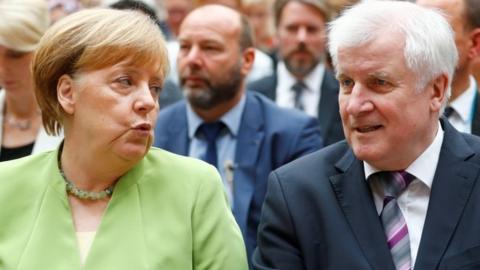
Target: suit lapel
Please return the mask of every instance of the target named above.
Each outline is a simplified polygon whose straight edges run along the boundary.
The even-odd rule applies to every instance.
[[[475,93],[474,108],[474,113],[472,121],[471,133],[478,136],[479,134],[480,136],[480,103],[478,100],[478,96],[479,96],[478,92]]]
[[[336,106],[338,102],[338,97],[336,81],[335,79],[329,71],[325,70],[320,92],[321,96],[319,105],[318,110],[318,119],[321,126],[322,137],[325,138],[327,137],[328,130],[330,130],[330,126],[333,124],[331,120],[334,119],[333,114],[338,114],[338,110]]]
[[[339,203],[357,241],[372,269],[384,270],[395,269],[393,263],[389,249],[387,245],[380,220],[375,207],[367,181],[365,179],[362,162],[356,159],[350,149],[341,160],[336,165],[342,173],[330,177],[330,181],[336,194]]]
[[[172,116],[168,126],[166,127],[156,127],[159,128],[166,128],[167,130],[162,134],[166,134],[155,139],[159,142],[155,144],[160,146],[164,149],[171,152],[182,155],[188,156],[189,146],[188,130],[187,125],[188,127],[186,116],[186,104],[184,103],[172,112],[171,111]]]
[[[18,270],[37,269],[62,269],[81,270],[79,250],[75,236],[75,231],[65,189],[65,183],[58,171],[56,159],[57,153],[51,157],[48,167],[44,168],[45,171],[39,172],[39,177],[51,180],[42,196],[37,216],[31,231],[28,243],[25,247],[23,251],[22,257],[17,268]]]
[[[255,185],[257,162],[257,158],[264,138],[263,123],[263,114],[257,100],[251,94],[247,93],[246,102],[238,135],[235,157],[235,163],[236,167],[234,173],[234,207],[233,212],[242,231],[245,232],[247,228],[247,220],[249,207],[255,190]]]
[[[84,270],[114,269],[123,270],[132,269],[141,270],[148,269],[148,252],[145,240],[145,217],[142,217],[142,208],[140,204],[141,201],[138,181],[143,178],[143,173],[145,169],[143,160],[119,180],[112,197],[105,212],[86,260]]]
[[[445,132],[440,156],[432,186],[429,205],[415,266],[416,269],[435,269],[440,261],[449,243],[463,212],[479,173],[479,166],[471,160],[474,155],[469,146],[458,132],[454,130],[452,126],[442,119]]]
[[[274,72],[274,73],[271,77],[270,83],[266,89],[266,96],[270,98],[273,102],[276,102],[276,95],[278,78],[277,77],[277,72]]]

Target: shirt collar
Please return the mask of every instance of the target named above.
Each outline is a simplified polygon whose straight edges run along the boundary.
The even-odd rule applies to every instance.
[[[469,88],[449,104],[461,118],[463,122],[468,122],[471,120],[470,117],[473,102],[477,88],[476,82],[473,76],[470,76],[469,80],[470,78]]]
[[[316,66],[304,79],[303,81],[307,87],[306,91],[319,91],[324,76],[325,70],[325,65],[320,62]],[[277,85],[283,85],[288,86],[289,89],[296,83],[297,79],[290,73],[286,67],[285,63],[282,61],[277,64],[277,78],[278,82]]]
[[[438,130],[436,135],[433,141],[427,149],[411,164],[407,167],[406,171],[424,183],[427,187],[431,188],[439,157],[444,136],[444,132],[441,126],[440,122],[438,122]],[[366,162],[364,162],[364,170],[367,182],[371,175],[381,170],[372,166]]]
[[[247,95],[243,94],[239,102],[230,110],[223,115],[220,119],[227,127],[229,131],[233,136],[237,136],[240,127],[241,121],[242,116],[246,102],[246,96]],[[187,102],[186,110],[187,114],[188,134],[190,139],[193,139],[198,128],[204,121],[195,113],[191,107],[191,105]]]

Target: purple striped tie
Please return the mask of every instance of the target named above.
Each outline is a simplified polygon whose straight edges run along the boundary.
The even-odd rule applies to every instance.
[[[381,172],[377,174],[381,180],[380,182],[384,189],[385,195],[383,205],[383,209],[380,215],[387,240],[388,248],[389,246],[391,252],[393,261],[397,270],[407,270],[411,269],[410,244],[407,225],[400,209],[397,203],[397,198],[415,178],[415,177],[404,171],[398,171],[394,172]]]

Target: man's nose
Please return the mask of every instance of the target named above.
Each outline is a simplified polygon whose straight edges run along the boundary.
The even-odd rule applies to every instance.
[[[346,109],[349,114],[353,115],[357,115],[362,113],[367,112],[373,109],[373,104],[370,99],[369,96],[368,92],[366,88],[360,84],[355,84],[352,89],[351,93],[348,95],[347,100],[347,104]]]

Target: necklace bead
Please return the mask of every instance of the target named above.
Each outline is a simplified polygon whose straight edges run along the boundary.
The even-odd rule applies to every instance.
[[[61,171],[61,174],[64,179],[66,183],[66,189],[68,193],[80,199],[87,200],[100,200],[109,197],[113,194],[113,185],[108,187],[104,190],[99,192],[88,191],[80,189],[77,187],[65,177],[63,171]]]
[[[59,148],[58,161],[58,165],[59,171],[62,177],[66,183],[66,189],[67,193],[72,195],[80,199],[85,200],[99,200],[112,196],[114,187],[115,184],[113,184],[105,189],[105,190],[98,192],[83,190],[77,187],[70,181],[66,177],[62,168],[61,159],[61,155],[63,148],[63,141]]]

